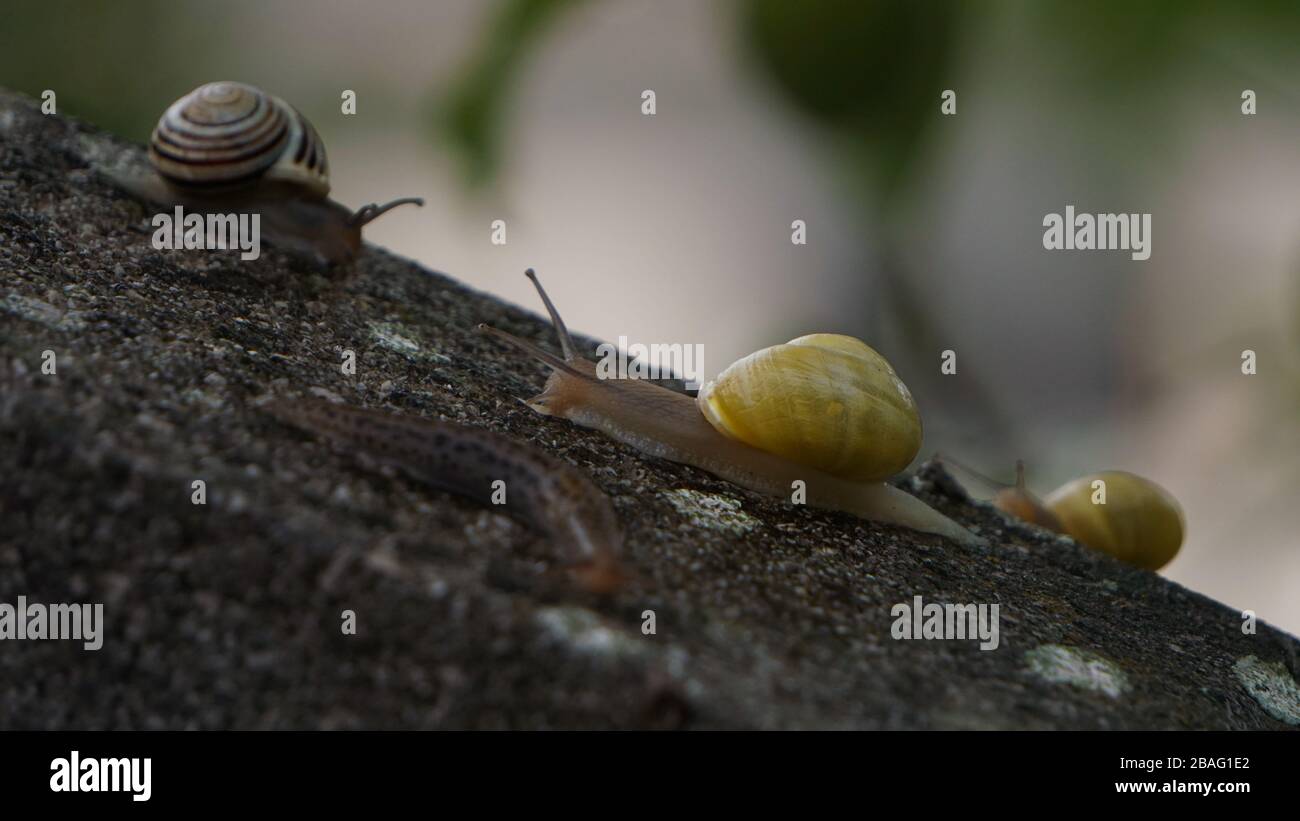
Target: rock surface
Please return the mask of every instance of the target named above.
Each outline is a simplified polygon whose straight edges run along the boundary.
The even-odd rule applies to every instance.
[[[1241,614],[1162,578],[1001,518],[932,465],[901,485],[990,538],[988,549],[962,549],[932,537],[760,498],[695,470],[644,457],[598,434],[538,416],[514,400],[538,391],[546,373],[473,330],[484,321],[555,348],[543,319],[371,246],[346,270],[326,276],[273,249],[244,264],[233,253],[153,250],[148,208],[99,178],[96,167],[140,160],[141,150],[67,118],[42,116],[32,100],[0,91],[0,602],[103,602],[106,625],[102,650],[67,641],[0,642],[0,728],[1285,728],[1297,722],[1296,639],[1261,624],[1257,635],[1242,635]],[[610,496],[625,526],[632,583],[610,598],[583,593],[554,572],[564,551],[500,515],[365,464],[270,418],[256,407],[265,396],[334,395],[348,402],[483,426],[525,439],[587,471]],[[926,602],[1000,604],[998,649],[981,652],[976,641],[893,640],[891,607],[920,595]],[[339,369],[343,350],[357,352],[356,377]],[[356,611],[358,634],[341,634],[343,610]],[[195,479],[206,482],[207,505],[190,503]],[[56,352],[57,373],[42,373],[43,351]],[[646,610],[656,613],[656,634],[641,632]]]

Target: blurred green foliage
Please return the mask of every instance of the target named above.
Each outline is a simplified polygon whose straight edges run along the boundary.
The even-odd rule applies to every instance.
[[[1172,96],[1153,93],[1165,82],[1208,67],[1238,79],[1265,82],[1261,77],[1238,77],[1232,67],[1225,73],[1220,50],[1249,49],[1279,56],[1293,55],[1295,38],[1300,35],[1300,4],[1293,0],[1259,0],[1247,4],[1225,0],[1089,0],[1082,2],[1023,0],[737,0],[733,4],[742,42],[755,65],[794,107],[841,139],[847,171],[860,170],[859,185],[875,207],[894,202],[915,176],[938,125],[941,92],[968,82],[960,63],[967,51],[979,50],[994,22],[1008,23],[1023,38],[1042,44],[1022,73],[1028,79],[1049,71],[1071,92],[1072,121],[1087,125],[1119,111],[1137,116],[1141,145],[1113,143],[1113,129],[1092,128],[1103,149],[1131,162],[1165,153],[1163,110]],[[549,27],[582,0],[504,0],[477,51],[439,109],[439,129],[462,158],[472,183],[489,182],[500,162],[502,112],[520,67]]]
[[[567,10],[580,4],[584,0],[505,0],[494,17],[481,47],[447,97],[440,104],[437,115],[441,132],[462,159],[466,178],[471,185],[481,185],[492,177],[500,164],[501,122],[515,79],[525,60],[550,25]]]
[[[132,0],[128,2],[53,0],[6,0],[0,16],[0,84],[38,98],[46,88],[56,91],[58,112],[82,118],[98,126],[139,141],[146,139],[166,101],[176,98],[177,74],[196,50],[218,49],[226,31],[219,12],[211,9],[201,14],[161,0]]]
[[[941,91],[953,85],[952,65],[965,7],[945,0],[908,0],[897,2],[864,2],[860,0],[822,0],[794,3],[783,0],[750,0],[739,5],[742,33],[759,65],[785,95],[807,115],[845,136],[850,155],[868,173],[869,181],[886,199],[907,180],[924,146],[926,128],[937,117]]]

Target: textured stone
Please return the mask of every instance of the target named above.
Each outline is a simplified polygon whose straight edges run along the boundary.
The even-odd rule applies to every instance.
[[[697,727],[838,728],[1284,728],[1287,714],[1260,703],[1255,672],[1244,676],[1237,660],[1253,656],[1269,671],[1267,693],[1294,687],[1297,641],[1267,626],[1243,636],[1239,613],[1163,579],[1028,527],[1008,524],[932,465],[900,485],[989,537],[989,547],[966,550],[932,537],[760,498],[693,469],[647,458],[594,432],[538,416],[514,400],[537,392],[545,371],[473,330],[484,321],[554,347],[544,319],[370,246],[348,269],[324,275],[272,248],[245,264],[233,254],[154,251],[146,207],[100,179],[95,166],[140,158],[141,150],[67,118],[42,116],[30,100],[0,91],[0,601],[103,601],[108,627],[102,651],[86,653],[77,642],[4,642],[0,650],[0,726],[4,728]],[[607,599],[580,593],[554,572],[565,552],[492,511],[367,466],[258,412],[262,396],[316,395],[489,428],[527,440],[585,470],[610,495],[627,531],[628,588]],[[999,603],[1002,617],[999,649],[982,653],[973,641],[894,641],[889,608],[917,595],[934,602]],[[1048,644],[1068,647],[1121,669],[1126,686],[1112,694],[1048,680],[1025,657]],[[58,375],[41,374],[41,351],[58,353]],[[357,352],[357,376],[340,373],[341,351]],[[194,479],[207,482],[207,506],[189,503]],[[358,635],[339,632],[344,609],[357,613]],[[655,634],[641,632],[645,610],[655,611]]]

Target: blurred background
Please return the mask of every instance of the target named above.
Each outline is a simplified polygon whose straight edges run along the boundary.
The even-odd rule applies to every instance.
[[[706,378],[747,353],[813,330],[854,334],[885,353],[914,392],[926,421],[926,446],[1008,482],[1016,458],[1028,461],[1030,486],[1043,495],[1066,480],[1100,469],[1130,469],[1167,487],[1185,506],[1190,537],[1165,574],[1185,585],[1300,634],[1300,155],[1295,146],[1300,117],[1300,8],[1292,2],[873,2],[869,0],[499,0],[56,2],[8,2],[0,35],[0,84],[34,95],[55,89],[59,109],[142,143],[167,104],[206,80],[241,79],[286,98],[313,121],[328,146],[336,199],[353,206],[410,194],[428,198],[427,208],[398,210],[367,229],[369,240],[536,311],[540,308],[521,271],[536,266],[572,328],[603,339],[704,344]],[[1139,263],[1124,252],[1044,251],[1042,218],[1069,205],[1081,212],[1152,213],[1152,257]],[[1258,375],[1241,374],[1242,350],[1258,352]],[[942,350],[957,352],[957,375],[940,375]],[[342,90],[357,92],[357,115],[340,113]],[[506,220],[507,245],[491,244],[491,222]],[[943,90],[956,91],[956,116],[939,113]],[[807,245],[791,244],[792,221],[806,221]],[[1242,115],[1242,90],[1256,92],[1258,114]],[[642,115],[642,91],[655,91],[656,114]],[[960,475],[978,496],[997,489]]]

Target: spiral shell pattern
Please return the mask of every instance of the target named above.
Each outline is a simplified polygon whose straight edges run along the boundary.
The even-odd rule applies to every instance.
[[[302,187],[307,196],[324,198],[329,192],[328,170],[324,146],[313,127],[300,113],[279,98],[242,83],[224,81],[205,84],[173,103],[161,117],[152,135],[149,154],[155,170],[170,183],[183,188],[233,188],[265,181],[279,181]]]
[[[794,462],[852,481],[866,482],[886,478],[906,468],[923,443],[920,414],[908,389],[885,358],[864,343],[852,337],[825,333],[808,335],[754,353],[734,363],[700,389],[696,404],[708,422],[723,435]]]

